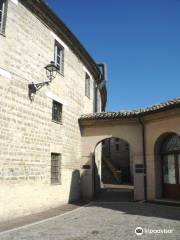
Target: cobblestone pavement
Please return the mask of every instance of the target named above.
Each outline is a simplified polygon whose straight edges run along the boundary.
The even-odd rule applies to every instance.
[[[180,240],[180,208],[146,203],[124,202],[114,202],[116,203],[108,202],[95,202],[90,205],[71,212],[71,213],[63,215],[57,217],[43,222],[28,226],[19,229],[15,229],[9,232],[0,233],[0,240],[121,240],[144,239],[165,239],[169,240],[173,239]],[[144,234],[141,236],[136,236],[135,231],[135,227],[141,227],[144,229],[172,229],[173,233],[158,233]]]

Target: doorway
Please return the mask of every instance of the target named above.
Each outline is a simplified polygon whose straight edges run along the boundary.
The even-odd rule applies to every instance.
[[[180,136],[176,134],[175,134],[168,136],[164,141],[161,147],[161,151],[162,171],[162,183],[163,197],[169,199],[180,200]]]
[[[102,160],[101,176],[102,176],[101,180],[104,185],[106,184],[123,185],[128,185],[132,184],[132,178],[130,168],[130,159],[129,144],[125,141],[121,139],[112,137],[113,138],[106,139],[102,141],[102,157],[101,162]]]
[[[96,196],[100,194],[102,199],[113,199],[113,201],[125,199],[132,200],[133,198],[133,188],[134,190],[133,181],[133,165],[130,156],[130,147],[127,141],[118,138],[112,137],[110,138],[104,139],[96,145],[95,152],[95,190]]]

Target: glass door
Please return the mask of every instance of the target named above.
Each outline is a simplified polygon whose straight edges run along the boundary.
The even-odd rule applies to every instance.
[[[175,168],[175,160],[174,155],[166,155],[165,157],[164,155],[163,162],[163,180],[164,184],[176,184]]]
[[[163,197],[170,199],[179,199],[179,195],[180,177],[179,173],[180,171],[180,153],[177,157],[177,154],[170,154],[163,156]],[[178,156],[178,160],[177,158]]]

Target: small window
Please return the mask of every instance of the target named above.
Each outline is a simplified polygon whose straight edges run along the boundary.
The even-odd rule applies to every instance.
[[[129,144],[126,144],[125,146],[125,150],[129,151]]]
[[[120,147],[119,149],[119,144],[115,144],[116,151],[119,151]]]
[[[56,40],[55,43],[55,47],[54,60],[55,64],[57,67],[60,73],[64,75],[64,49]]]
[[[62,123],[62,104],[58,103],[60,102],[53,101],[52,106],[52,120],[56,122]]]
[[[6,18],[7,16],[7,0],[0,0],[0,33],[5,33]]]
[[[51,153],[51,184],[60,184],[61,182],[61,154],[57,153]]]
[[[85,79],[85,97],[86,95],[89,99],[90,97],[90,77],[86,72]]]
[[[94,112],[101,112],[101,101],[99,89],[97,85],[95,83],[94,86]]]

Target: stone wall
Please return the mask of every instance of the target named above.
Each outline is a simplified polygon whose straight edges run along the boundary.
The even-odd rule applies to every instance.
[[[4,220],[10,218],[36,212],[47,208],[54,207],[62,203],[80,198],[80,176],[82,163],[81,152],[81,135],[78,122],[79,116],[84,113],[93,111],[93,80],[91,76],[91,95],[90,99],[85,96],[85,73],[87,69],[78,58],[65,43],[64,64],[64,76],[58,73],[56,78],[51,84],[40,89],[35,96],[34,101],[30,101],[28,94],[28,83],[45,81],[47,79],[44,67],[54,58],[54,48],[55,36],[49,28],[44,24],[32,13],[21,4],[13,1],[9,1],[5,36],[0,35],[0,99],[1,103],[0,110],[0,207],[0,220]],[[61,185],[51,185],[50,180],[51,158],[51,153],[62,153],[62,163],[61,170],[62,178]],[[58,97],[63,105],[62,125],[52,122],[52,102],[53,96]]]

